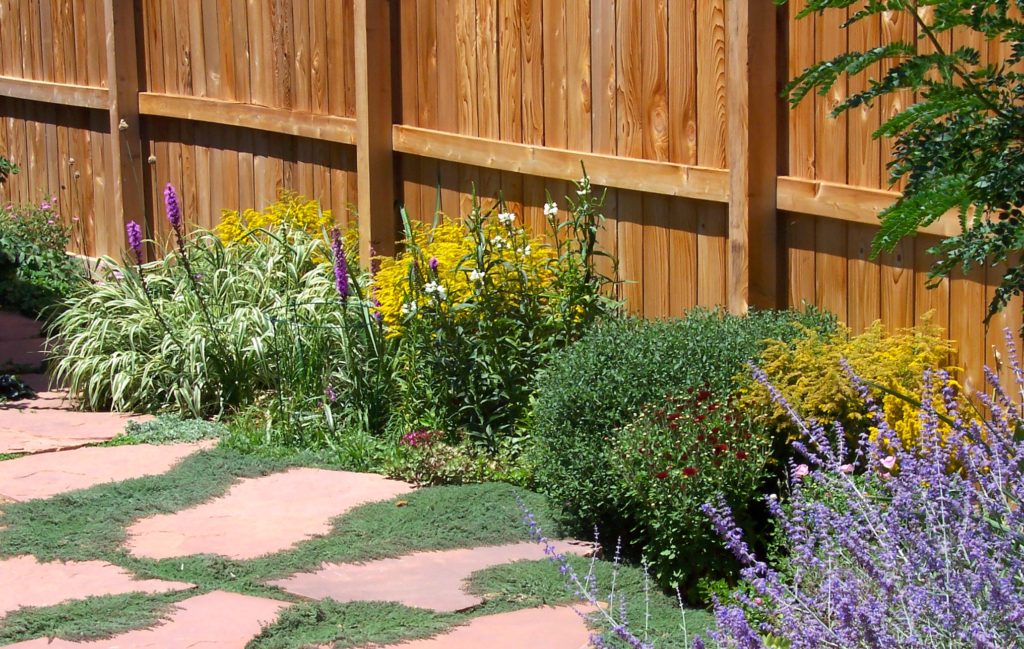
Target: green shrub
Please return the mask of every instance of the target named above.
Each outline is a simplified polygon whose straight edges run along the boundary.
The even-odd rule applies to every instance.
[[[764,478],[771,449],[771,440],[747,417],[737,409],[731,397],[724,399],[708,390],[690,388],[685,395],[658,402],[645,408],[636,420],[621,428],[615,445],[609,448],[609,462],[613,469],[612,481],[619,486],[621,499],[634,522],[634,541],[641,544],[653,575],[662,585],[679,588],[692,596],[699,580],[727,575],[736,567],[731,555],[700,508],[722,494],[737,516],[744,518]]]
[[[66,254],[74,229],[64,224],[50,203],[45,201],[39,206],[30,205],[18,207],[10,206],[0,209],[0,308],[16,310],[34,317],[57,305],[87,278],[86,268],[82,262]]]
[[[664,321],[618,320],[602,324],[571,346],[552,355],[538,377],[529,427],[535,443],[532,452],[538,486],[564,508],[565,523],[581,531],[599,523],[607,539],[633,527],[615,495],[617,489],[609,478],[613,471],[606,449],[614,445],[618,429],[633,419],[643,406],[664,398],[667,394],[685,394],[688,388],[707,388],[718,394],[731,394],[736,376],[744,371],[744,363],[757,357],[767,339],[791,340],[801,335],[804,326],[828,331],[836,328],[835,318],[818,312],[754,311],[743,318],[698,308],[682,319]]]
[[[289,387],[299,371],[306,375],[318,374],[320,400],[329,363],[341,357],[330,326],[341,323],[329,268],[312,260],[316,252],[327,256],[324,242],[297,231],[287,237],[269,236],[252,245],[225,245],[213,234],[200,230],[183,243],[190,263],[186,267],[176,251],[142,267],[122,265],[107,257],[104,281],[79,289],[68,301],[68,309],[55,319],[61,334],[51,341],[57,380],[66,383],[73,397],[86,407],[146,412],[171,411],[198,417],[215,414],[252,401],[264,392]],[[281,350],[292,345],[298,335],[313,353],[303,356],[299,367]],[[290,323],[315,324],[296,334]]]

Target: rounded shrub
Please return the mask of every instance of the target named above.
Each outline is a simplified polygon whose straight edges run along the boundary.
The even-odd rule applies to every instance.
[[[652,574],[660,584],[692,593],[698,579],[721,577],[736,566],[701,507],[723,497],[735,513],[745,519],[765,477],[772,444],[767,435],[736,407],[733,397],[722,397],[706,389],[690,389],[686,394],[669,398],[646,407],[634,421],[622,427],[615,445],[610,448],[614,482],[620,485],[623,503],[635,520],[634,540],[641,543]]]
[[[634,419],[643,407],[671,395],[686,394],[689,388],[704,389],[726,396],[735,390],[737,377],[745,372],[745,364],[759,355],[768,340],[792,341],[810,330],[832,331],[836,326],[835,317],[816,311],[754,311],[742,318],[715,310],[693,309],[685,318],[661,321],[645,321],[631,318],[617,319],[600,324],[574,344],[552,355],[539,374],[529,423],[534,441],[532,456],[538,486],[564,510],[564,523],[580,531],[599,524],[606,539],[631,531],[636,519],[622,504],[622,487],[613,479],[615,458],[606,450],[614,446],[620,427]]]

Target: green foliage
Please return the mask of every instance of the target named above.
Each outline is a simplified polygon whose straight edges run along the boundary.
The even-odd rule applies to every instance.
[[[0,403],[10,401],[34,397],[36,393],[32,388],[24,384],[17,376],[9,374],[0,374]]]
[[[385,473],[392,477],[420,485],[465,484],[493,481],[525,486],[530,482],[530,471],[513,445],[506,441],[497,450],[489,452],[459,439],[448,441],[443,431],[418,430],[404,435],[384,466]]]
[[[6,183],[7,180],[10,175],[14,175],[20,172],[19,166],[4,156],[0,155],[0,186]]]
[[[222,438],[228,433],[227,427],[220,423],[198,419],[184,419],[176,415],[160,415],[155,419],[141,423],[133,420],[126,423],[124,432],[111,441],[112,445],[131,444],[160,444],[191,443]]]
[[[754,311],[744,319],[715,311],[695,309],[682,319],[652,322],[626,318],[599,325],[576,343],[553,355],[538,377],[530,424],[536,445],[532,453],[538,486],[565,510],[566,520],[576,529],[587,530],[599,523],[607,539],[633,528],[615,495],[616,487],[609,477],[613,472],[606,449],[614,444],[620,427],[632,420],[644,405],[664,398],[668,394],[685,394],[688,388],[707,388],[726,395],[734,389],[734,377],[744,370],[745,363],[757,357],[767,339],[791,340],[801,335],[804,326],[827,331],[837,326],[833,317],[818,312]]]
[[[896,138],[890,170],[891,182],[906,178],[903,196],[879,215],[883,223],[873,245],[873,254],[892,250],[898,242],[952,210],[960,212],[961,233],[944,239],[930,251],[938,257],[930,273],[935,283],[958,267],[967,273],[971,268],[1006,264],[1007,269],[989,305],[986,321],[1024,291],[1024,271],[1018,254],[1024,247],[1024,116],[1019,108],[1024,97],[1024,75],[1019,64],[1024,60],[1024,23],[1019,18],[1024,3],[1019,0],[872,0],[850,14],[846,27],[888,11],[905,14],[903,19],[916,24],[917,41],[927,43],[930,53],[918,53],[918,42],[898,41],[864,51],[850,52],[811,66],[791,82],[786,90],[794,106],[813,91],[825,97],[836,82],[880,63],[885,73],[867,81],[867,89],[852,94],[833,111],[834,116],[897,92],[914,91],[919,100],[883,123],[873,137]],[[977,33],[983,43],[1006,43],[1004,59],[996,56],[990,46],[984,59],[973,45],[947,49],[939,37],[952,31]],[[809,0],[799,16],[832,10],[846,12],[853,3],[849,0]]]
[[[49,311],[68,295],[83,284],[87,276],[86,269],[82,262],[66,254],[74,229],[65,225],[50,203],[45,202],[39,206],[32,205],[0,208],[0,307],[19,311],[34,317]]]
[[[313,254],[323,251],[323,242],[295,230],[288,239],[268,235],[251,245],[224,245],[215,235],[199,230],[184,245],[190,263],[186,265],[175,251],[142,267],[121,265],[105,257],[106,273],[102,282],[82,288],[69,298],[67,310],[55,319],[61,335],[52,340],[57,379],[67,385],[73,397],[90,409],[110,408],[144,412],[171,411],[196,417],[213,414],[254,401],[262,393],[316,377],[320,395],[328,366],[339,347],[330,325],[339,326],[340,318],[327,268],[312,261]],[[295,330],[277,326],[284,316],[320,325],[303,330],[302,341],[317,352],[292,358],[280,352],[281,348],[295,343]]]
[[[43,637],[82,642],[105,639],[129,630],[153,626],[170,612],[174,603],[193,594],[190,590],[157,595],[137,593],[91,597],[73,600],[55,606],[22,608],[7,614],[0,622],[0,645]]]
[[[575,183],[577,190],[562,218],[552,202],[546,210],[553,244],[549,245],[515,222],[517,216],[508,212],[502,202],[485,211],[477,200],[462,226],[445,221],[424,232],[406,219],[406,251],[398,263],[384,264],[376,282],[382,284],[397,272],[401,281],[399,291],[390,280],[380,293],[386,320],[393,302],[402,305],[401,337],[405,346],[404,409],[414,425],[426,425],[465,437],[494,454],[503,440],[514,435],[527,409],[534,388],[533,377],[546,355],[578,338],[595,321],[618,310],[618,303],[604,296],[604,289],[614,281],[595,270],[595,259],[605,254],[597,248],[596,239],[603,217],[599,214],[604,199],[593,192],[587,177]],[[453,238],[447,247],[436,245],[435,235]]]
[[[260,634],[246,645],[248,649],[288,649],[319,646],[338,648],[372,645],[380,646],[406,640],[428,637],[448,630],[453,623],[463,621],[465,616],[438,615],[427,610],[411,608],[397,604],[380,602],[355,602],[342,604],[330,599],[296,604],[282,611],[276,622],[263,628]]]
[[[621,486],[624,505],[636,522],[633,530],[656,579],[664,586],[680,588],[691,596],[699,579],[727,575],[735,570],[735,563],[700,507],[721,495],[725,497],[737,515],[744,515],[765,477],[772,444],[764,432],[735,407],[732,399],[723,399],[704,388],[649,405],[635,420],[621,429],[616,444],[609,449],[614,481]]]

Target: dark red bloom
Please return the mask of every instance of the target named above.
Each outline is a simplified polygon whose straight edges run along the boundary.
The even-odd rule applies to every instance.
[[[670,423],[669,425],[669,429],[675,431],[673,430],[678,430],[679,426],[678,424],[674,423]]]
[[[662,471],[658,473],[657,473],[655,477],[660,480],[662,480],[668,477],[669,474],[668,471]]]
[[[692,477],[696,475],[699,471],[694,467],[687,467],[682,470],[685,477]]]
[[[705,440],[705,435],[703,434],[698,434],[696,438],[698,442],[704,442]]]
[[[742,460],[746,459],[748,456],[747,452],[741,451],[737,451],[735,455],[737,459]]]

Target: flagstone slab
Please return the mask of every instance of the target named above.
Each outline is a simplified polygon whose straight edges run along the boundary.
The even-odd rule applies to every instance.
[[[46,356],[42,339],[26,339],[24,340],[0,340],[0,368],[7,370],[13,369],[19,372],[35,370],[44,366],[46,362]]]
[[[179,512],[142,519],[129,527],[126,545],[130,553],[139,557],[161,559],[199,554],[212,554],[240,560],[250,559],[285,550],[300,542],[330,532],[332,519],[360,505],[376,501],[388,500],[411,491],[410,485],[377,475],[307,468],[298,468],[266,476],[242,480],[236,484],[222,497]]]
[[[581,613],[569,606],[533,608],[512,612],[479,617],[447,633],[430,638],[391,645],[379,649],[587,649],[590,645],[590,631]]]
[[[42,331],[43,323],[39,321],[20,314],[6,311],[0,311],[0,340],[20,340],[42,338],[43,336]]]
[[[186,457],[200,450],[212,447],[215,442],[206,441],[199,443],[187,443],[167,445],[135,445],[79,448],[74,450],[31,455],[0,462],[0,495],[15,501],[48,498],[59,494],[103,484],[164,473]]]
[[[72,449],[109,440],[121,433],[128,421],[147,421],[153,417],[104,412],[86,412],[77,410],[67,401],[65,392],[42,392],[37,398],[8,402],[0,405],[0,454],[15,453],[34,453]]]
[[[68,562],[54,562],[40,563],[34,556],[24,555],[0,560],[0,618],[20,608],[31,606],[36,607],[52,606],[70,600],[96,596],[121,594],[137,592],[153,594],[195,588],[192,584],[152,579],[148,580],[135,579],[130,573],[117,566],[100,561]]]
[[[484,597],[466,592],[467,581],[473,573],[494,566],[524,560],[537,560],[546,558],[543,546],[536,543],[525,542],[516,544],[413,553],[399,557],[358,564],[326,564],[314,572],[300,573],[270,583],[290,593],[313,599],[331,598],[339,602],[366,601],[381,601],[401,603],[407,606],[443,612],[463,611],[484,604]],[[557,553],[588,555],[594,551],[593,545],[567,541],[559,541],[554,543]]]
[[[10,645],[11,649],[189,649],[201,647],[232,649],[241,649],[266,626],[274,622],[286,603],[274,600],[219,591],[213,592],[187,599],[175,605],[176,609],[167,620],[151,628],[132,631],[101,641],[79,642],[42,638]]]

